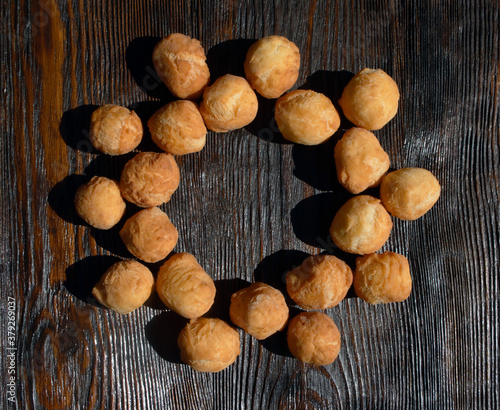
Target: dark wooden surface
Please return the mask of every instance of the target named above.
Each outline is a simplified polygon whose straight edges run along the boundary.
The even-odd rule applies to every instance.
[[[9,354],[14,352],[17,408],[217,409],[304,408],[499,408],[499,177],[499,6],[496,0],[452,1],[265,1],[197,2],[132,0],[121,2],[25,0],[0,6],[1,96],[1,225],[1,408],[8,408]],[[174,339],[184,322],[154,299],[132,314],[124,317],[97,306],[88,296],[93,283],[117,257],[127,257],[115,230],[105,233],[90,229],[77,218],[71,204],[74,190],[91,175],[117,176],[128,156],[113,158],[88,151],[88,117],[97,104],[114,103],[133,107],[144,120],[171,97],[155,79],[150,52],[160,37],[178,31],[202,40],[214,78],[227,72],[241,73],[244,54],[252,39],[280,33],[295,42],[301,51],[302,65],[297,87],[312,87],[335,100],[352,74],[364,67],[382,68],[398,82],[402,96],[397,117],[376,134],[390,155],[393,168],[415,166],[427,168],[437,176],[443,187],[440,201],[425,217],[413,222],[394,221],[394,230],[384,249],[403,253],[410,260],[414,289],[406,302],[373,307],[352,296],[330,311],[342,334],[342,349],[337,362],[325,367],[306,366],[290,357],[281,334],[261,343],[241,332],[242,353],[234,365],[219,374],[200,374],[180,362]],[[332,149],[341,132],[324,146],[309,148],[282,143],[272,120],[272,102],[261,101],[258,119],[245,129],[225,134],[210,133],[203,152],[180,158],[181,186],[164,208],[181,234],[176,251],[191,251],[216,281],[218,298],[211,315],[228,319],[228,296],[251,281],[262,280],[284,290],[283,274],[310,253],[331,252],[353,263],[354,257],[338,253],[327,236],[328,226],[336,210],[348,197],[335,180]],[[13,299],[16,350],[8,350],[8,302]],[[139,150],[156,149],[147,135]]]

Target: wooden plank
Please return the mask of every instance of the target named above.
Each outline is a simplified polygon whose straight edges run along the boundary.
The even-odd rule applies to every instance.
[[[3,393],[0,406],[8,409],[9,353],[15,356],[15,396],[18,408],[242,408],[499,408],[499,398],[499,189],[500,185],[499,82],[499,6],[497,2],[390,1],[194,2],[98,2],[38,0],[21,0],[0,9],[0,19],[4,23],[0,40],[2,90],[0,109],[1,249],[0,303],[3,321],[0,329]],[[111,158],[88,149],[89,115],[98,104],[113,103],[133,107],[144,121],[171,97],[155,77],[150,55],[157,40],[170,32],[181,32],[202,40],[214,78],[228,72],[241,75],[245,52],[253,40],[269,34],[285,35],[301,49],[302,65],[297,87],[312,87],[336,101],[349,78],[363,67],[380,67],[394,77],[401,89],[399,115],[376,134],[390,155],[392,167],[420,166],[431,170],[443,185],[442,198],[428,214],[414,222],[395,221],[392,236],[384,248],[409,256],[415,288],[405,303],[371,307],[353,296],[329,311],[342,333],[342,350],[336,363],[321,368],[305,365],[290,357],[283,333],[261,343],[241,332],[242,353],[234,365],[219,374],[198,374],[180,362],[174,339],[185,322],[153,299],[131,315],[121,316],[95,305],[88,297],[93,282],[116,259],[129,256],[119,241],[116,228],[105,234],[88,228],[71,209],[74,191],[88,176],[98,174],[117,178],[127,157]],[[324,251],[339,255],[327,236],[328,224],[337,209],[349,196],[335,180],[332,149],[341,132],[323,146],[309,148],[282,143],[272,118],[272,103],[260,99],[259,119],[244,129],[225,134],[209,133],[204,151],[178,159],[183,179],[171,201],[163,207],[179,230],[180,238],[176,251],[191,251],[216,281],[218,296],[211,314],[227,320],[230,293],[258,279],[284,290],[283,274],[309,254]],[[15,310],[15,350],[9,350],[9,308]],[[139,150],[156,150],[148,135]],[[340,255],[352,265],[354,256]]]

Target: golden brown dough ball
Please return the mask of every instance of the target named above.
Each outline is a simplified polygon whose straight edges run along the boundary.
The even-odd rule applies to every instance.
[[[138,154],[126,163],[121,174],[120,187],[122,194],[124,198],[140,207],[153,207],[169,201],[171,196],[178,186],[180,179],[180,172],[174,157],[170,154],[162,153],[144,152]]]
[[[396,114],[398,109],[399,93],[398,87],[395,81],[381,69],[375,69],[365,68],[359,72],[352,78],[343,91],[342,96],[339,103],[347,119],[357,126],[370,130],[377,130],[381,128],[393,118]]]
[[[294,90],[284,95],[277,100],[275,108],[275,117],[278,127],[284,138],[292,142],[307,145],[317,145],[327,140],[336,132],[340,125],[340,118],[332,102],[324,95],[311,90]]]
[[[205,144],[207,131],[202,117],[197,106],[193,102],[186,100],[178,100],[170,103],[160,109],[152,116],[148,122],[148,126],[153,140],[159,148],[174,155],[182,155],[201,151]]]
[[[324,310],[338,305],[345,297],[352,283],[352,272],[349,266],[343,261],[332,255],[312,255],[304,260],[300,266],[287,273],[286,278],[287,291],[291,298],[303,309],[313,309]]]
[[[330,228],[330,234],[335,244],[343,251],[356,254],[367,254],[372,253],[380,249],[385,243],[389,237],[393,225],[390,216],[385,209],[380,200],[368,195],[359,195],[348,200],[339,210],[334,218]]]
[[[125,213],[126,205],[122,197],[118,184],[114,181],[104,177],[94,176],[89,182],[79,187],[75,195],[74,202],[77,214],[90,225],[98,229],[102,229],[107,230],[117,224]]]
[[[361,128],[350,128],[337,143],[335,147],[334,154],[338,180],[346,189],[352,193],[357,194],[365,190],[379,185],[383,176],[389,168],[390,162],[388,154],[384,151],[375,135],[369,131]]]
[[[256,95],[245,78],[228,74],[217,79],[211,86],[205,89],[200,107],[200,111],[208,129],[217,132],[225,132],[243,127],[251,123],[257,115],[258,107],[258,103]]]
[[[338,356],[341,346],[341,339],[339,330],[332,319],[326,314],[319,312],[303,312],[291,319],[288,327],[287,338],[288,346],[293,356],[303,362],[319,365],[324,365],[331,364]]]
[[[210,80],[210,73],[206,61],[206,56],[203,48],[198,40],[179,33],[174,33],[161,40],[156,46],[153,52],[153,63],[156,71],[161,79],[173,95],[182,99],[196,99],[201,96],[204,89],[208,84]]]
[[[180,352],[181,360],[197,371],[204,372],[217,372],[226,368],[234,362],[240,353],[240,340],[238,332],[222,320],[214,318],[197,318],[190,321],[181,331],[178,337],[177,341]]]
[[[410,273],[409,264],[407,258],[402,255],[391,252],[383,252],[385,253],[367,255],[356,259],[356,267],[354,275],[354,287],[358,297],[371,304],[398,302],[402,301],[408,298],[412,289],[412,281]]]
[[[232,322],[257,339],[262,340],[283,329],[288,321],[289,310],[282,293],[278,290],[264,283],[257,282],[246,288],[240,290],[231,296],[230,315]]]
[[[178,231],[165,213],[155,206],[138,212],[126,221],[119,234],[122,240],[132,255],[146,262],[151,263],[157,262],[167,257],[176,245],[178,238]]]
[[[299,50],[295,44],[284,37],[272,35],[261,39],[256,42],[249,48],[244,65],[245,75],[252,87],[265,98],[277,98],[292,87],[297,80],[299,74],[300,60],[300,55]]]
[[[440,184],[436,178],[430,171],[420,168],[405,168],[389,173],[383,178],[380,189],[380,195],[383,203],[387,210],[394,216],[404,220],[414,220],[419,218],[432,208],[439,198],[441,190]]]
[[[194,256],[188,253],[181,253],[171,256],[159,269],[156,286],[157,293],[162,301],[167,307],[186,318],[196,318],[206,313],[210,308],[214,301],[216,290],[213,280],[198,263]]]
[[[89,138],[92,145],[101,152],[111,155],[119,155],[127,153],[136,148],[142,140],[143,132],[142,122],[135,112],[121,106],[109,104],[100,107],[93,112],[91,119]]]
[[[131,312],[144,304],[151,294],[154,286],[154,279],[152,273],[147,267],[136,261],[132,260],[127,260],[115,263],[108,269],[100,280],[93,289],[92,293],[101,304],[121,314],[127,314]]]

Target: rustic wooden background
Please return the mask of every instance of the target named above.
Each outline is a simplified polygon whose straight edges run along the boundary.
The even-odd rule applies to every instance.
[[[305,408],[500,408],[499,345],[499,177],[499,3],[494,0],[454,1],[449,0],[267,1],[81,1],[24,0],[0,6],[1,36],[1,168],[1,314],[2,408],[14,407],[7,399],[8,365],[8,300],[15,299],[15,388],[18,408],[216,409]],[[397,221],[385,249],[403,253],[410,261],[415,289],[407,302],[373,307],[352,296],[330,311],[342,334],[342,348],[338,361],[324,368],[305,365],[290,357],[281,334],[261,343],[241,332],[242,353],[234,365],[219,374],[200,374],[180,362],[174,339],[184,321],[162,307],[155,297],[133,314],[124,317],[97,306],[89,296],[93,283],[116,258],[128,256],[117,238],[117,229],[105,233],[88,228],[76,216],[71,202],[75,189],[93,174],[117,177],[128,156],[113,158],[90,151],[87,132],[90,113],[98,104],[113,103],[133,107],[143,120],[172,97],[157,80],[151,62],[151,51],[160,37],[176,31],[201,39],[214,78],[227,72],[241,73],[245,51],[255,38],[280,33],[295,42],[301,51],[302,65],[297,87],[311,87],[336,100],[349,78],[362,67],[381,67],[399,83],[401,94],[400,111],[393,121],[376,133],[391,159],[393,168],[416,166],[431,169],[443,186],[441,199],[427,215],[414,222]],[[182,181],[171,202],[163,206],[181,233],[177,251],[191,251],[216,281],[219,296],[211,314],[227,319],[229,294],[255,280],[265,281],[284,290],[283,274],[310,253],[331,252],[353,263],[354,257],[338,253],[326,233],[334,213],[348,197],[335,180],[332,149],[341,132],[324,146],[308,148],[283,143],[272,120],[273,103],[262,99],[258,119],[245,129],[225,134],[209,133],[205,150],[179,159]],[[148,135],[139,150],[155,150]]]

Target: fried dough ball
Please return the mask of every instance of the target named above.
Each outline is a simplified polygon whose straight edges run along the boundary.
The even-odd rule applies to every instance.
[[[389,168],[390,162],[388,154],[384,151],[375,135],[369,131],[361,128],[350,128],[337,143],[335,147],[334,154],[338,180],[349,192],[357,194],[365,190],[379,185],[382,178]]]
[[[297,80],[299,74],[300,60],[300,55],[299,50],[295,44],[284,37],[272,35],[261,39],[256,42],[249,48],[244,65],[245,75],[252,87],[261,95],[266,98],[277,98],[292,87]]]
[[[210,80],[210,74],[208,66],[206,62],[206,56],[203,48],[198,40],[179,33],[174,33],[162,39],[156,46],[153,52],[153,63],[156,71],[161,79],[173,95],[182,99],[196,99],[201,96],[204,89],[208,84]]]
[[[152,139],[159,148],[174,155],[183,155],[200,151],[205,146],[207,130],[202,117],[197,106],[193,102],[186,100],[179,100],[170,103],[161,108],[149,119],[148,124]]]
[[[213,280],[211,278],[199,264],[193,255],[188,253],[180,253],[172,256],[160,267],[158,274],[156,285],[156,289],[159,296],[162,301],[167,307],[186,318],[195,318],[203,315],[209,310],[214,301],[216,290]]]
[[[205,89],[200,107],[200,111],[203,118],[208,129],[217,132],[225,132],[243,127],[251,123],[257,115],[258,107],[258,101],[256,95],[245,78],[228,74],[217,79],[211,86]]]
[[[440,197],[441,188],[439,183],[435,176],[428,170],[420,168],[404,168],[392,172],[388,174],[383,178],[380,189],[381,200],[388,211],[394,216],[404,220],[414,220],[419,218],[431,209]]]
[[[364,68],[353,77],[344,89],[339,103],[347,119],[357,126],[370,130],[377,130],[381,128],[393,118],[396,114],[398,109],[399,93],[398,87],[395,81],[381,69],[376,69]]]
[[[178,231],[165,213],[155,206],[138,212],[127,220],[119,233],[120,237],[131,254],[140,259],[146,262],[151,263],[157,262],[167,257],[176,245],[178,238]]]
[[[79,187],[75,195],[74,202],[77,214],[94,228],[106,230],[116,225],[125,213],[126,205],[122,197],[118,184],[113,180],[104,177],[94,176],[89,182]]]
[[[319,365],[324,365],[331,364],[338,356],[341,346],[341,339],[339,330],[333,320],[326,314],[319,312],[303,312],[291,319],[288,327],[287,338],[288,346],[293,356],[303,362]]]
[[[145,266],[134,260],[118,261],[110,267],[93,289],[92,293],[101,304],[121,314],[127,314],[143,305],[150,296],[154,287],[154,278],[150,270]]]
[[[356,267],[354,275],[354,287],[358,297],[371,304],[398,302],[402,301],[408,298],[412,289],[412,281],[410,273],[409,264],[407,258],[402,255],[391,252],[385,252],[381,254],[372,254],[363,256],[356,259]]]
[[[313,309],[324,310],[338,305],[345,297],[352,283],[352,272],[349,266],[343,261],[332,255],[326,255],[313,255],[305,259],[301,265],[286,274],[286,279],[287,291],[291,298],[303,309]]]
[[[284,138],[292,142],[307,145],[317,145],[327,140],[336,132],[340,125],[340,118],[338,113],[329,98],[322,94],[311,90],[294,90],[284,95],[277,100],[275,108],[275,117],[278,127]]]
[[[375,252],[383,246],[389,237],[393,226],[391,218],[387,212],[379,199],[368,195],[359,195],[348,200],[339,210],[334,218],[330,228],[330,234],[335,244],[342,250],[346,252],[363,255]]]
[[[289,310],[282,293],[278,290],[264,283],[256,282],[246,288],[240,290],[231,295],[230,313],[230,317],[233,323],[240,327],[252,336],[259,340],[263,340],[284,328],[288,320]]]
[[[177,342],[180,352],[181,360],[197,371],[204,372],[217,372],[226,368],[234,362],[240,353],[240,340],[238,331],[237,331],[222,320],[214,318],[202,318],[193,319],[182,329],[178,337]]]
[[[109,104],[100,107],[93,112],[91,118],[89,137],[91,143],[95,148],[104,153],[111,155],[120,155],[130,152],[138,146],[142,139],[143,133],[142,122],[135,112],[121,106]]]
[[[140,207],[153,207],[169,201],[171,196],[178,186],[180,179],[180,171],[174,158],[171,154],[147,152],[143,152],[138,154],[126,163],[121,174],[120,187],[123,197],[130,202],[135,204]]]

